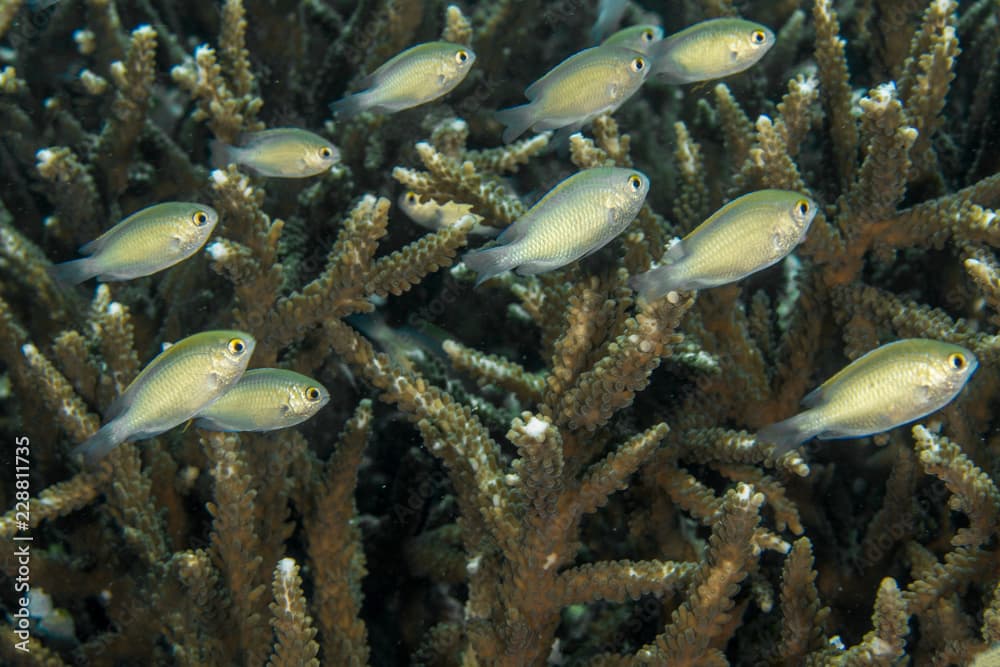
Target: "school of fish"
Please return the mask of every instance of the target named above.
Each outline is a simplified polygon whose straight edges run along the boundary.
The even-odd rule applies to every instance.
[[[660,25],[636,25],[614,32],[628,4],[621,0],[601,0],[591,38],[596,45],[569,56],[524,90],[528,103],[496,112],[505,144],[528,132],[558,131],[552,143],[558,144],[602,114],[613,113],[635,95],[650,77],[673,86],[708,81],[744,72],[761,60],[776,42],[774,32],[759,23],[733,18],[706,20],[666,37]],[[122,442],[149,439],[187,422],[207,430],[264,432],[302,424],[330,402],[330,392],[314,379],[281,368],[247,370],[256,344],[252,333],[240,331],[204,331],[167,346],[134,379],[105,413],[105,424],[76,450],[91,466]],[[774,444],[779,455],[810,439],[853,438],[876,434],[925,416],[952,402],[976,370],[979,361],[965,348],[933,340],[903,340],[880,347],[859,358],[803,399],[804,412],[758,431],[758,440]],[[523,276],[552,271],[596,252],[622,233],[637,216],[650,189],[650,178],[636,169],[605,167],[583,170],[562,180],[487,246],[464,254],[464,265],[478,274],[476,286],[508,270]],[[805,193],[763,189],[734,199],[665,251],[663,263],[629,281],[641,300],[652,301],[674,292],[706,289],[735,282],[781,261],[805,238],[819,205]],[[163,202],[133,213],[78,250],[86,256],[50,267],[54,277],[68,285],[90,280],[119,281],[153,275],[193,256],[204,245],[220,219],[215,209],[199,203]],[[397,54],[357,83],[359,90],[329,105],[336,120],[365,112],[390,114],[438,100],[462,84],[478,57],[468,46],[439,41],[417,44]],[[301,128],[284,127],[241,135],[232,145],[215,139],[210,146],[212,163],[220,168],[234,163],[264,178],[304,178],[337,170],[341,152],[331,141]],[[426,199],[407,191],[398,200],[399,207],[416,224],[440,230],[472,215],[477,223],[471,234],[494,237],[499,230],[471,212],[470,205]]]

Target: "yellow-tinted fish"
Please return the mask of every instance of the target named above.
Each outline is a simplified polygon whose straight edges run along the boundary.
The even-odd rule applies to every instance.
[[[801,193],[781,190],[762,190],[742,196],[725,205],[683,239],[669,248],[664,257],[665,264],[633,278],[629,283],[644,299],[653,300],[672,290],[689,290],[713,287],[734,282],[774,264],[784,258],[805,236],[817,211],[817,204]]]
[[[471,213],[471,204],[461,204],[451,201],[441,204],[429,198],[422,200],[420,196],[412,191],[408,191],[399,196],[398,205],[410,219],[423,227],[434,231],[455,225],[464,215],[476,215]],[[500,233],[500,229],[483,225],[477,223],[470,231],[470,235],[487,236],[492,237]],[[482,216],[475,216],[477,220],[482,220]]]
[[[775,43],[774,33],[766,26],[746,20],[734,18],[719,18],[704,21],[667,37],[653,46],[649,51],[654,75],[672,84],[680,84],[713,80],[744,71],[758,62]]]
[[[503,141],[509,143],[529,129],[538,132],[546,130],[561,129],[552,142],[557,143],[603,113],[613,112],[633,95],[646,79],[650,69],[645,56],[630,49],[617,46],[598,46],[580,52],[566,59],[525,90],[525,95],[531,102],[525,105],[497,111],[496,119],[507,126],[503,133]]]
[[[647,54],[652,45],[662,40],[664,35],[663,29],[659,26],[650,24],[632,26],[618,31],[607,38],[601,45],[606,46],[615,46],[627,48]]]
[[[531,275],[556,269],[600,249],[625,229],[636,216],[648,192],[649,181],[646,175],[636,170],[611,167],[600,167],[579,172],[561,182],[512,225],[504,230],[498,239],[499,245],[466,253],[462,259],[467,267],[479,273],[476,285],[507,270],[515,269],[519,275]]]
[[[978,365],[976,357],[964,347],[930,339],[905,339],[881,346],[857,359],[804,398],[801,403],[807,410],[789,419],[762,429],[757,435],[758,441],[776,444],[779,455],[814,437],[821,439],[855,438],[880,433],[921,418],[942,408],[953,400],[971,377]]]
[[[389,113],[411,108],[440,98],[455,88],[464,80],[476,58],[476,54],[467,46],[446,42],[429,42],[414,46],[396,55],[363,80],[360,84],[366,89],[331,104],[331,111],[338,116],[350,116],[367,110]]]
[[[150,438],[187,421],[234,386],[243,374],[255,347],[255,339],[245,332],[232,330],[215,330],[192,335],[167,348],[153,359],[114,402],[105,414],[106,424],[77,448],[88,465],[93,464],[122,442]]]
[[[132,214],[94,240],[80,247],[79,252],[90,256],[52,266],[51,272],[56,279],[68,283],[77,284],[95,276],[104,281],[128,280],[152,274],[174,265],[191,256],[203,246],[213,230],[218,220],[217,212],[211,207],[199,203],[169,202],[151,206]]]
[[[331,395],[324,386],[311,378],[289,370],[272,368],[248,370],[236,384],[217,400],[196,415],[194,426],[208,430],[225,431],[269,431],[294,426],[309,419],[328,403]]]
[[[231,146],[217,140],[211,141],[212,161],[216,166],[223,167],[231,163],[244,166],[263,176],[285,178],[299,178],[312,176],[329,170],[340,161],[340,151],[327,140],[311,132],[296,128],[275,128],[241,135],[238,146]]]

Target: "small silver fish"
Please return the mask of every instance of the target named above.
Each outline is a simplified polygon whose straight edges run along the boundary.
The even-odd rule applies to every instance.
[[[801,403],[807,410],[791,418],[759,430],[757,440],[777,445],[776,455],[781,455],[810,438],[829,439],[856,438],[880,433],[921,418],[938,410],[952,401],[967,383],[979,364],[973,353],[961,346],[930,339],[905,339],[881,346],[857,359],[805,397]]]
[[[632,278],[630,284],[645,300],[653,300],[673,290],[688,290],[708,288],[731,283],[771,266],[781,260],[803,240],[818,210],[815,202],[800,193],[781,190],[761,190],[740,197],[725,205],[683,239],[670,247],[664,257],[665,264]]]
[[[768,28],[760,24],[738,18],[718,18],[701,22],[667,37],[653,46],[649,51],[653,64],[651,68],[653,75],[671,84],[682,84],[713,80],[744,71],[758,62],[775,44],[775,34]]]
[[[241,135],[238,146],[232,146],[217,140],[211,142],[212,162],[220,168],[232,163],[244,166],[265,177],[291,178],[309,177],[329,170],[340,162],[340,152],[332,143],[314,133],[296,128],[276,128]]]
[[[94,240],[80,247],[78,252],[90,256],[54,265],[50,271],[57,280],[71,284],[77,284],[96,276],[103,281],[123,281],[153,274],[176,264],[193,255],[203,246],[218,222],[218,214],[213,208],[199,203],[169,202],[154,205],[133,213]]]
[[[628,0],[599,0],[598,7],[598,14],[594,24],[591,30],[591,41],[595,44],[601,41],[603,37],[615,29],[623,16],[628,4]]]
[[[255,347],[255,339],[248,333],[232,330],[214,330],[192,335],[168,347],[153,359],[113,403],[105,414],[106,423],[92,436],[76,449],[75,453],[82,454],[86,465],[91,466],[122,442],[151,438],[187,421],[234,386],[243,374]]]
[[[602,167],[581,171],[567,178],[549,192],[520,218],[502,232],[498,239],[499,245],[466,253],[462,258],[467,267],[479,273],[476,285],[507,270],[515,269],[519,275],[532,275],[556,269],[598,250],[622,232],[635,218],[649,190],[649,181],[646,175],[636,170],[611,167]]]
[[[328,390],[321,384],[309,377],[286,369],[266,368],[247,371],[236,384],[217,400],[196,415],[194,425],[199,428],[218,431],[268,431],[286,428],[302,423],[316,414],[331,399]]]
[[[606,39],[600,46],[615,46],[627,48],[643,53],[648,53],[652,46],[663,39],[664,33],[661,26],[649,24],[647,25],[636,25],[617,31]]]
[[[412,191],[406,191],[400,197],[397,203],[410,219],[424,228],[432,230],[438,230],[453,226],[465,215],[476,215],[471,213],[472,206],[468,204],[461,204],[451,201],[441,204],[429,198],[422,202],[421,196]],[[493,237],[499,235],[500,229],[476,223],[469,235]],[[482,220],[482,216],[475,216],[477,220]]]
[[[476,58],[476,54],[467,46],[446,42],[429,42],[414,46],[396,55],[363,80],[360,84],[366,89],[331,104],[331,111],[338,116],[348,117],[367,110],[386,113],[392,113],[411,108],[438,99],[451,91],[464,80]]]
[[[503,133],[503,141],[508,144],[530,129],[536,132],[559,129],[552,143],[558,143],[601,114],[614,112],[637,91],[645,80],[650,70],[646,57],[630,49],[616,46],[598,46],[580,52],[566,59],[525,90],[525,95],[531,103],[495,112],[496,119],[507,126]]]

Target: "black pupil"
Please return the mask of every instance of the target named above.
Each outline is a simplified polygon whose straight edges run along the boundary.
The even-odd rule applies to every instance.
[[[954,368],[959,369],[963,368],[963,359],[959,356],[957,355],[953,357],[953,364]]]
[[[651,40],[653,35],[652,34],[651,32],[644,32],[643,35],[644,39],[649,40]]]
[[[754,41],[759,43],[760,42],[761,42],[763,38],[762,34],[758,32],[754,34]]]
[[[199,223],[204,223],[205,221],[205,215],[202,213],[198,213],[196,216],[196,221]]]
[[[643,62],[640,60],[636,60],[635,63],[635,68],[640,71],[643,67]]]
[[[241,352],[243,349],[243,345],[241,342],[237,341],[233,343],[233,350],[236,352]]]
[[[467,57],[465,53],[460,51],[459,56],[460,61],[464,62],[465,61]]]
[[[804,215],[805,214],[806,214],[808,210],[808,206],[807,205],[803,203],[804,204],[800,204],[799,209],[800,213]]]

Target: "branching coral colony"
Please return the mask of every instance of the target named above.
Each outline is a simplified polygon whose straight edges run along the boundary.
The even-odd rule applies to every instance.
[[[753,70],[711,87],[646,86],[628,105],[570,140],[569,160],[542,135],[501,148],[492,110],[519,101],[524,86],[583,45],[598,3],[488,3],[464,13],[415,0],[357,3],[224,1],[220,11],[205,3],[0,0],[0,343],[5,370],[3,536],[32,538],[28,573],[4,556],[4,664],[360,665],[717,664],[967,664],[1000,641],[1000,559],[997,554],[1000,263],[998,259],[1000,28],[993,0],[848,3],[839,17],[831,0],[638,4],[625,15],[634,24],[659,11],[668,35],[702,19],[740,13],[774,28],[777,46]],[[96,472],[77,469],[67,453],[96,430],[107,407],[162,344],[210,327],[250,330],[258,341],[252,365],[286,367],[318,378],[333,391],[330,406],[298,430],[228,435],[189,428],[118,448]],[[794,413],[801,397],[831,372],[881,344],[909,336],[961,343],[982,365],[956,402],[916,424],[868,440],[813,443],[778,460],[752,433]],[[580,167],[635,165],[651,177],[651,193],[632,227],[594,257],[538,277],[501,276],[478,289],[455,257],[475,223],[506,227],[541,193]],[[823,205],[796,257],[741,284],[636,303],[626,282],[727,200],[763,187],[797,190]],[[221,216],[207,251],[155,279],[98,285],[92,295],[53,284],[45,268],[132,211],[168,199],[205,201]],[[473,47],[478,59],[466,81],[445,100],[392,117],[368,113],[326,126],[327,104],[349,90],[348,84],[409,45],[441,38]],[[236,169],[207,170],[209,140],[282,125],[316,128],[343,150],[343,168],[302,183],[264,181]],[[389,204],[400,187],[423,197],[472,207],[456,226],[423,234]],[[29,439],[28,518],[16,495],[14,441]],[[372,343],[350,317],[375,310],[394,338]],[[30,632],[17,619],[22,579],[32,586]]]

